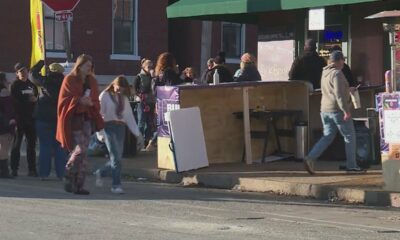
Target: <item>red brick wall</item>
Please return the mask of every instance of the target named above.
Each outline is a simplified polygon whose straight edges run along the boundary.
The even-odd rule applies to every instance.
[[[202,22],[198,20],[170,20],[170,30],[169,34],[170,44],[170,51],[176,56],[178,64],[180,65],[182,70],[183,69],[188,66],[194,67],[199,77],[202,72],[207,66],[200,66],[201,56],[201,44]],[[246,52],[250,52],[256,55],[257,53],[257,41],[258,27],[255,25],[246,25],[246,41],[245,47]],[[212,22],[212,30],[211,57],[215,57],[222,48],[221,43],[221,22]],[[228,64],[228,66],[233,72],[240,66],[237,64]]]
[[[101,75],[132,74],[136,74],[139,70],[139,61],[118,61],[110,60],[110,56],[112,52],[112,25],[111,0],[82,0],[74,11],[74,20],[71,26],[71,47],[74,58],[83,53],[93,55],[96,66],[96,73]],[[31,43],[29,8],[29,0],[2,0],[0,11],[0,71],[12,72],[14,64],[18,61],[29,63],[30,59]],[[138,33],[138,52],[141,57],[149,57],[155,59],[158,54],[168,50],[168,23],[165,10],[167,5],[167,1],[151,0],[139,0]],[[64,61],[64,59],[49,59],[49,62],[58,61]],[[18,14],[16,14],[16,6],[18,6]]]
[[[181,20],[170,20],[169,25],[169,50],[173,53],[176,58],[181,70],[189,66],[194,67],[199,77],[200,68],[201,54],[201,45],[202,23],[201,21]]]
[[[30,60],[30,51],[31,39],[30,28],[29,5],[29,1],[25,0],[2,0],[0,4],[0,71],[13,72],[13,67],[15,63],[20,61],[29,64]]]
[[[130,75],[135,74],[140,70],[139,61],[132,61],[110,60],[110,56],[112,52],[112,18],[111,9],[112,5],[110,0],[88,0],[81,1],[75,11],[76,18],[72,26],[72,32],[73,36],[72,47],[75,57],[82,53],[87,53],[93,55],[96,65],[96,73],[106,75],[123,74]],[[138,56],[155,59],[158,54],[168,50],[168,25],[165,12],[167,1],[151,0],[139,0],[138,8]],[[94,12],[92,6],[97,6]],[[87,32],[92,30],[93,34]]]

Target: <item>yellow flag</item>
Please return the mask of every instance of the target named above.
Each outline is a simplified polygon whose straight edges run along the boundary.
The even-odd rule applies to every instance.
[[[31,18],[32,40],[32,49],[30,67],[34,66],[35,64],[41,60],[44,60],[45,56],[44,34],[43,19],[43,9],[41,0],[30,0],[30,14]]]

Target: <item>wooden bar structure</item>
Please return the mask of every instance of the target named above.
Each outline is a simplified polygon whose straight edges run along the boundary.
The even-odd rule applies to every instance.
[[[238,83],[221,84],[216,86],[179,86],[180,98],[180,108],[196,107],[200,108],[209,161],[212,164],[241,162],[245,145],[246,147],[246,163],[250,164],[256,159],[261,159],[263,141],[249,139],[250,129],[264,129],[265,122],[250,119],[248,115],[249,109],[255,109],[259,108],[271,110],[299,110],[303,112],[301,121],[308,121],[309,111],[309,89],[306,83],[298,81],[293,82],[285,81],[279,81],[275,82],[260,82]],[[174,169],[172,158],[172,154],[169,148],[169,138],[159,137],[158,144],[158,164],[159,168]],[[284,138],[281,140],[282,148],[288,152],[294,152],[294,140],[290,138]],[[237,119],[234,115],[235,112],[244,112],[244,119]],[[277,147],[273,144],[269,144],[268,151],[270,154]],[[277,124],[288,128],[286,120]]]
[[[267,82],[230,83],[213,86],[179,86],[180,108],[198,107],[200,108],[209,162],[211,164],[234,163],[241,162],[245,148],[245,164],[251,164],[262,157],[263,141],[250,138],[250,130],[263,130],[266,123],[249,117],[249,109],[286,110],[295,110],[303,112],[300,120],[309,123],[308,144],[310,148],[317,139],[313,139],[313,131],[322,129],[320,117],[320,107],[321,93],[311,91],[307,83],[300,81],[275,81]],[[173,156],[169,147],[170,139],[166,137],[158,137],[158,167],[164,169],[174,169]],[[372,87],[359,90],[363,107],[354,111],[354,117],[361,117],[366,115],[366,108],[373,108],[376,88]],[[284,151],[293,154],[295,150],[295,137],[282,137],[280,142]],[[293,124],[286,120],[278,121],[279,128],[294,128]],[[273,136],[269,135],[272,144],[268,144],[268,155],[276,151]],[[235,118],[234,112],[244,112],[243,119]]]

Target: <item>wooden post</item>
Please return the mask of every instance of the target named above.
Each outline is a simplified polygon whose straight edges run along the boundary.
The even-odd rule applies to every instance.
[[[245,156],[246,164],[252,164],[252,154],[251,139],[251,135],[250,130],[251,132],[250,123],[249,104],[249,87],[244,87],[243,90],[243,111],[244,131],[245,153]]]

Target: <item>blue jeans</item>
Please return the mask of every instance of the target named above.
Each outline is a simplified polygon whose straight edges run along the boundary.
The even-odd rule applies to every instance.
[[[346,166],[348,168],[357,168],[356,157],[356,138],[354,124],[352,119],[344,121],[344,112],[338,112],[326,113],[322,112],[321,117],[323,125],[323,136],[315,145],[306,158],[315,160],[322,155],[322,154],[328,147],[333,141],[338,131],[340,132],[344,139],[345,143],[346,157],[347,161]]]
[[[138,125],[139,129],[142,135],[145,139],[147,141],[151,140],[153,136],[153,134],[155,130],[155,112],[154,114],[155,109],[155,105],[153,104],[149,104],[148,107],[149,107],[148,111],[145,111],[145,108],[146,104],[142,102],[141,102],[137,105]]]
[[[110,159],[103,167],[99,169],[102,177],[106,176],[108,171],[111,169],[112,177],[112,187],[116,187],[121,185],[121,162],[123,154],[125,136],[126,126],[122,124],[111,122],[106,122],[104,131],[105,133],[105,141],[107,148],[109,152]]]
[[[39,159],[39,176],[43,178],[49,177],[52,165],[52,158],[54,154],[55,160],[55,168],[56,174],[58,178],[63,178],[65,174],[65,168],[67,160],[68,153],[62,148],[56,139],[56,123],[36,120],[36,127],[37,133],[39,140],[40,146]]]

